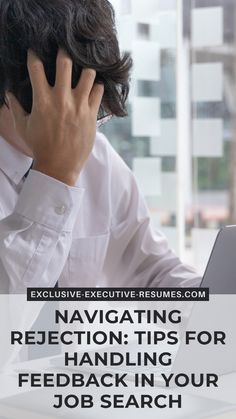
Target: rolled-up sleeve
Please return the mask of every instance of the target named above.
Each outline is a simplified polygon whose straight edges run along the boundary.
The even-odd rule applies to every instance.
[[[13,213],[0,221],[0,252],[1,292],[20,293],[25,291],[27,287],[50,287],[56,284],[66,262],[71,245],[73,228],[83,199],[84,188],[70,187],[59,181],[32,169],[24,184]]]

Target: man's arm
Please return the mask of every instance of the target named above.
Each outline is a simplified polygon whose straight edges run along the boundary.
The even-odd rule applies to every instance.
[[[148,209],[137,185],[135,177],[114,150],[110,147],[111,174],[111,188],[113,215],[113,220],[111,230],[111,236],[104,268],[107,286],[136,287],[199,287],[201,279],[194,269],[182,263],[174,252],[170,249],[167,241],[164,235],[160,232],[155,230],[152,226]]]
[[[96,71],[88,68],[82,70],[81,76],[76,88],[71,89],[73,62],[64,50],[59,50],[56,65],[56,80],[53,88],[48,84],[43,63],[32,51],[28,51],[28,67],[33,93],[33,102],[31,114],[26,114],[18,101],[12,94],[8,93],[8,100],[13,116],[17,132],[31,150],[34,158],[34,169],[60,181],[70,186],[74,186],[86,161],[92,150],[96,134],[96,126],[97,118],[105,87],[100,83],[95,83]]]
[[[82,201],[84,190],[80,188],[70,187],[59,181],[36,171],[32,170],[26,180],[13,213],[8,218],[3,218],[5,214],[0,214],[0,267],[0,293],[24,293],[27,287],[54,287],[64,267],[71,245],[73,227]]]
[[[83,191],[75,187],[77,180],[84,165],[92,150],[96,135],[96,127],[97,117],[104,91],[104,86],[95,82],[96,71],[92,69],[83,69],[77,86],[72,90],[71,85],[73,64],[70,58],[63,50],[58,50],[55,86],[51,87],[47,81],[43,64],[40,60],[31,50],[28,54],[28,68],[33,91],[33,102],[31,114],[26,114],[17,100],[12,94],[8,94],[8,99],[17,132],[32,151],[34,162],[33,168],[24,185],[13,214],[0,222],[0,268],[5,274],[5,286],[8,281],[10,292],[19,292],[24,291],[26,286],[53,286],[59,278],[67,257],[71,244],[71,234],[81,202]]]

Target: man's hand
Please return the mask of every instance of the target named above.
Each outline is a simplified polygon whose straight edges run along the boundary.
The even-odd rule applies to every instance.
[[[28,54],[28,68],[33,91],[33,105],[31,114],[26,114],[17,100],[12,94],[8,94],[9,105],[13,115],[17,132],[33,152],[34,160],[33,169],[55,178],[69,185],[74,186],[84,165],[92,150],[95,141],[97,116],[104,92],[104,85],[95,83],[96,71],[92,69],[83,69],[78,85],[75,89],[71,89],[72,71],[72,60],[63,50],[59,50],[57,60],[56,86],[52,87],[47,82],[43,64],[40,60],[31,50]]]

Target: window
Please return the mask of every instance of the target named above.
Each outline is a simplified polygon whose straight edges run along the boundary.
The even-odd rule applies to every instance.
[[[202,273],[205,268],[217,232],[221,226],[230,223],[236,223],[236,127],[234,119],[236,96],[235,82],[236,72],[235,14],[236,3],[232,0],[134,0],[113,0],[121,49],[132,52],[134,64],[129,102],[129,116],[124,119],[114,119],[101,129],[118,152],[134,172],[149,207],[154,227],[163,231],[168,238],[171,245],[185,262],[193,265]]]

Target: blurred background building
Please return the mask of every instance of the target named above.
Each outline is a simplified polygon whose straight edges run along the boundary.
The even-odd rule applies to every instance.
[[[205,268],[215,238],[220,227],[229,223],[236,223],[236,122],[235,118],[236,102],[236,0],[111,0],[116,12],[116,20],[121,49],[132,53],[134,64],[129,102],[129,116],[124,119],[113,119],[100,129],[134,172],[150,210],[154,226],[165,233],[171,245],[184,261],[195,266],[201,274]]]

